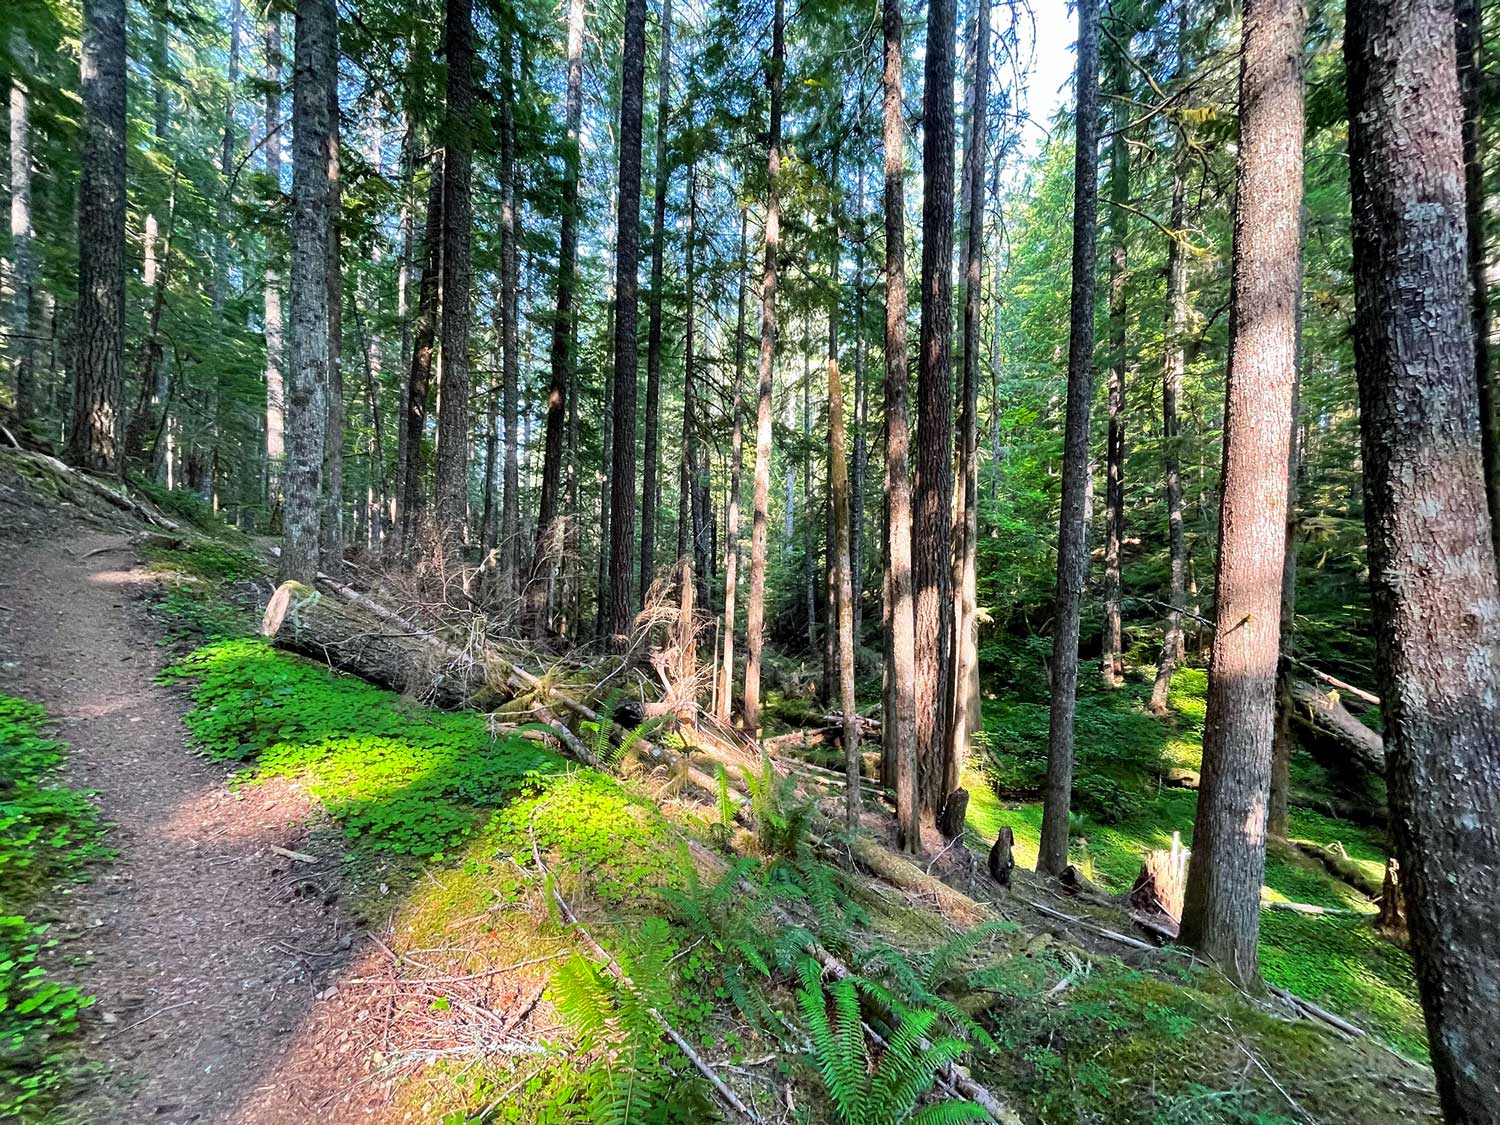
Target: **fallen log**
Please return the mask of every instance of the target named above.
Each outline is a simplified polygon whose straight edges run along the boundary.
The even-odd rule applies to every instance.
[[[265,610],[260,632],[276,646],[318,660],[338,670],[351,673],[374,684],[451,710],[474,704],[487,691],[497,695],[482,666],[470,661],[448,660],[426,635],[399,626],[364,607],[347,605],[301,583],[289,580],[276,589]]]
[[[1339,842],[1324,847],[1305,840],[1292,841],[1299,851],[1321,863],[1335,877],[1353,887],[1373,900],[1381,899],[1383,887],[1383,879],[1371,875],[1357,862],[1350,857]]]
[[[1337,691],[1325,692],[1300,679],[1292,685],[1293,717],[1299,731],[1305,735],[1304,743],[1309,751],[1333,768],[1347,770],[1350,764],[1369,775],[1384,777],[1385,755],[1382,737],[1366,726],[1343,706]]]
[[[850,843],[854,858],[877,876],[909,893],[932,899],[947,918],[968,926],[975,925],[991,916],[991,912],[976,900],[935,877],[924,872],[914,864],[900,857],[868,836],[859,834]]]

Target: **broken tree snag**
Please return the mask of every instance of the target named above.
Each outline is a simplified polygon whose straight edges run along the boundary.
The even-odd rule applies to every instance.
[[[393,623],[290,580],[275,590],[263,617],[261,633],[280,648],[303,655],[386,688],[451,709],[470,705],[487,690],[484,668],[472,662],[453,662],[426,638],[397,628]]]
[[[1402,944],[1406,944],[1408,940],[1407,918],[1404,897],[1399,877],[1399,863],[1392,857],[1387,860],[1375,923],[1376,930]]]
[[[939,814],[937,826],[945,840],[951,841],[960,837],[964,831],[969,794],[965,788],[958,788],[948,795]]]
[[[1190,850],[1182,847],[1179,833],[1174,833],[1171,848],[1164,850],[1154,850],[1146,855],[1140,872],[1125,899],[1135,922],[1151,932],[1174,939],[1180,922]]]
[[[1009,888],[1014,865],[1013,852],[1014,836],[1013,831],[1008,825],[1000,827],[996,840],[989,854],[988,867],[991,876],[1000,886]]]

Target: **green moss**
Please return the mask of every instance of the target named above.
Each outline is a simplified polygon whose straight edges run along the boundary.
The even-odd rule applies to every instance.
[[[194,706],[185,719],[194,744],[212,758],[254,762],[241,776],[248,780],[280,776],[300,778],[348,833],[375,849],[434,858],[483,827],[495,809],[518,796],[537,791],[542,779],[565,768],[563,758],[525,739],[490,737],[484,716],[473,712],[444,713],[407,703],[397,695],[276,650],[258,638],[244,638],[205,645],[163,673],[164,680],[191,680]]]
[[[52,980],[39,962],[52,943],[45,937],[47,928],[24,915],[58,881],[82,878],[88,864],[112,854],[104,847],[102,830],[88,794],[55,784],[52,778],[62,760],[63,744],[42,734],[46,716],[41,706],[0,694],[0,810],[0,1118],[43,1121],[60,1096],[65,1079],[64,1041],[77,1028],[79,1012],[93,1001],[75,988]]]

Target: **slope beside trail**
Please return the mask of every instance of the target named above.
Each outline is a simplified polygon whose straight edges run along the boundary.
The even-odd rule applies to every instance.
[[[9,487],[0,504],[0,691],[43,703],[69,747],[65,781],[94,792],[118,858],[56,902],[54,971],[99,999],[84,1015],[83,1051],[90,1064],[84,1090],[69,1108],[76,1120],[95,1122],[228,1123],[259,1125],[318,1120],[322,1104],[357,1082],[357,1069],[308,1038],[327,1038],[338,973],[351,959],[352,929],[338,902],[340,865],[338,846],[307,827],[314,816],[305,794],[284,782],[230,789],[224,768],[207,763],[185,746],[184,700],[153,680],[167,659],[134,600],[157,576],[138,566],[126,532],[65,518],[54,509],[19,503]],[[314,863],[287,858],[275,846],[317,856]]]

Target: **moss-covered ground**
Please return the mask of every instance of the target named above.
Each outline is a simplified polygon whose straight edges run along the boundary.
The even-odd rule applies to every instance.
[[[1207,675],[1191,667],[1175,675],[1166,719],[1157,719],[1146,707],[1151,682],[1143,675],[1114,691],[1084,687],[1078,707],[1078,780],[1074,799],[1084,811],[1074,822],[1073,861],[1089,876],[1111,892],[1129,890],[1146,851],[1170,847],[1174,832],[1190,844],[1198,794],[1191,790],[1164,787],[1159,779],[1167,768],[1199,769]],[[1358,911],[1356,915],[1315,915],[1267,909],[1261,915],[1261,961],[1265,979],[1366,1026],[1408,1057],[1427,1059],[1427,1045],[1411,960],[1403,949],[1375,933],[1370,921],[1377,908],[1365,895],[1290,848],[1276,846],[1267,857],[1263,899]],[[994,699],[985,703],[984,756],[970,777],[970,826],[988,842],[1002,823],[1015,831],[1017,864],[1034,867],[1042,813],[1038,800],[1006,800],[995,792],[1026,793],[1038,783],[1037,762],[1044,766],[1047,740],[1047,704]],[[1338,843],[1377,880],[1385,868],[1385,844],[1372,830],[1296,806],[1290,813],[1291,837],[1322,845]],[[1316,768],[1301,762],[1294,777],[1318,781]]]

